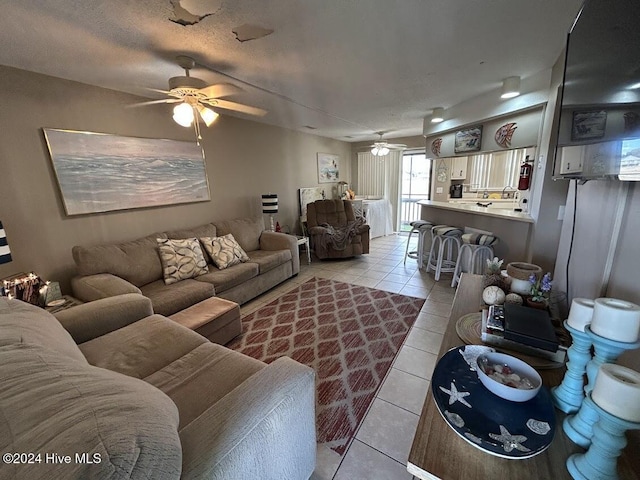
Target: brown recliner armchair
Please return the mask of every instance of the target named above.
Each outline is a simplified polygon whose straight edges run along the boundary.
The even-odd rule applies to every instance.
[[[307,225],[311,246],[319,259],[334,258],[344,258],[369,253],[369,225],[364,223],[364,219],[355,217],[351,202],[344,200],[318,200],[307,205]]]

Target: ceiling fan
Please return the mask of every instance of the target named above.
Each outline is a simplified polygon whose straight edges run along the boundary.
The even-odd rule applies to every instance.
[[[209,85],[204,81],[198,78],[190,76],[190,71],[196,64],[193,58],[183,55],[175,57],[178,63],[185,71],[185,75],[169,78],[169,90],[150,89],[169,96],[170,98],[149,101],[136,104],[133,106],[142,106],[162,103],[177,104],[173,110],[173,118],[175,122],[184,127],[194,126],[197,138],[200,139],[199,116],[208,128],[217,118],[220,114],[208,107],[212,107],[238,112],[250,115],[261,116],[265,115],[267,111],[259,108],[221,99],[221,98],[239,93],[244,91],[235,85],[224,83]]]
[[[408,146],[404,144],[393,144],[386,141],[382,139],[384,132],[376,132],[380,138],[374,144],[370,145],[371,149],[371,153],[375,156],[384,156],[388,154],[392,150],[402,150]]]

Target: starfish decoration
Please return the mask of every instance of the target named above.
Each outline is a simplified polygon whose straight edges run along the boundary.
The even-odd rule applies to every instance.
[[[471,394],[468,392],[459,392],[452,381],[450,389],[446,389],[441,386],[439,387],[441,390],[449,395],[449,405],[453,404],[457,401],[470,408],[472,408],[470,404],[463,398]]]
[[[527,440],[527,437],[522,435],[513,435],[502,425],[500,425],[500,435],[492,433],[488,435],[493,439],[502,442],[504,450],[508,453],[512,451],[514,448],[522,452],[528,452],[531,450],[520,444]]]

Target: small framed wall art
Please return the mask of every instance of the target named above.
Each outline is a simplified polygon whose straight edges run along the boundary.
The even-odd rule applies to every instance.
[[[335,183],[339,181],[339,156],[337,155],[325,153],[317,153],[318,183]]]
[[[478,125],[455,132],[454,153],[460,153],[478,151],[481,149],[482,132],[482,125]]]
[[[603,110],[597,111],[575,111],[573,114],[573,119],[571,135],[571,139],[575,141],[579,140],[596,139],[604,137],[606,125],[607,112]]]

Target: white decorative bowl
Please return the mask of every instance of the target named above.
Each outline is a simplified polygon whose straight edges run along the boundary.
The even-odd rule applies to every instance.
[[[493,352],[480,355],[477,360],[478,365],[476,370],[481,383],[490,391],[496,395],[507,400],[517,402],[525,402],[535,397],[542,386],[542,379],[536,370],[525,362],[515,357],[500,353]],[[533,389],[521,389],[509,386],[491,378],[483,371],[482,364],[485,357],[490,365],[507,365],[516,373],[521,377],[527,377],[534,387]]]

